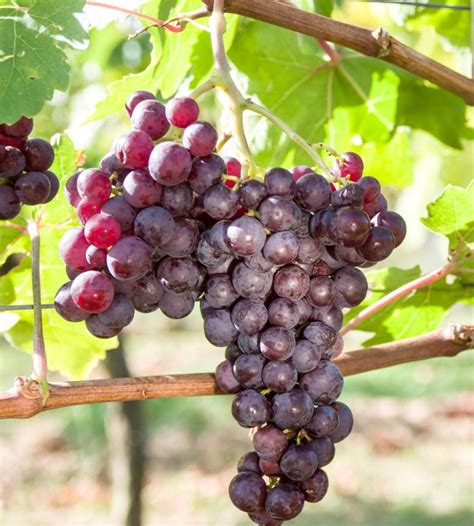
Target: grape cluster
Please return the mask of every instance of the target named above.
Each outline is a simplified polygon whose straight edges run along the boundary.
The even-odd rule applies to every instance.
[[[267,171],[263,179],[240,179],[241,167],[237,160],[216,155],[217,133],[211,124],[199,120],[199,107],[192,98],[177,98],[163,105],[149,92],[132,93],[126,105],[134,129],[116,140],[112,151],[104,157],[98,169],[88,169],[74,175],[66,185],[66,197],[75,208],[82,226],[69,230],[60,242],[60,252],[71,280],[60,288],[54,301],[59,314],[70,321],[85,321],[90,332],[99,337],[111,337],[132,321],[135,310],[147,313],[158,309],[174,320],[188,315],[199,300],[206,338],[217,347],[226,347],[225,360],[217,366],[216,381],[224,392],[235,394],[231,412],[241,426],[253,429],[253,450],[242,457],[229,489],[231,501],[258,524],[272,526],[299,515],[305,502],[319,502],[327,492],[328,480],[323,468],[334,458],[335,445],[352,431],[352,413],[346,405],[337,401],[343,386],[343,376],[331,360],[343,351],[342,337],[338,334],[343,322],[343,309],[358,305],[366,296],[368,286],[364,274],[356,267],[367,267],[386,258],[405,236],[406,225],[400,215],[389,211],[377,179],[362,176],[362,159],[350,151],[335,159],[331,183],[307,166],[296,166],[290,171],[278,167]],[[166,140],[168,132],[181,140]]]
[[[24,116],[11,125],[0,124],[0,220],[12,219],[20,213],[21,205],[36,205],[50,202],[57,194],[60,184],[56,175],[49,170],[54,160],[54,152],[52,146],[46,141],[40,138],[27,138],[33,129],[33,120]]]

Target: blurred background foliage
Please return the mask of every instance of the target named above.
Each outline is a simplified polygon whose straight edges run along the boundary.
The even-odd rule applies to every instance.
[[[427,230],[418,219],[426,214],[426,206],[447,183],[465,187],[472,178],[473,143],[472,138],[473,111],[458,98],[388,65],[341,49],[342,70],[331,71],[313,39],[229,15],[226,45],[239,83],[247,93],[264,103],[311,141],[323,140],[340,150],[354,149],[363,155],[368,173],[382,179],[391,207],[407,218],[408,238],[385,265],[409,269],[418,264],[425,273],[445,262],[448,240]],[[348,378],[343,398],[354,410],[357,424],[352,438],[339,447],[336,459],[328,469],[332,489],[322,504],[308,506],[294,526],[317,524],[347,526],[467,526],[473,524],[473,358],[467,353],[456,358],[432,360]],[[206,78],[212,65],[208,34],[194,25],[177,35],[153,28],[137,37],[128,38],[143,26],[133,18],[118,17],[110,11],[88,7],[90,45],[86,50],[69,52],[71,75],[68,92],[58,92],[36,117],[34,135],[47,137],[64,130],[78,149],[83,150],[87,166],[95,166],[110,147],[113,138],[129,127],[122,101],[134,88],[153,89],[164,99],[190,90]],[[27,422],[3,422],[0,428],[0,519],[1,525],[120,525],[113,485],[117,452],[113,446],[115,410],[105,405],[77,407],[38,416]],[[228,501],[226,488],[238,457],[250,448],[247,433],[231,420],[228,397],[147,401],[143,405],[148,426],[148,467],[144,490],[144,526],[192,525],[241,526],[248,522]],[[351,1],[298,0],[299,7],[368,27],[382,26],[403,42],[465,75],[471,73],[470,12]],[[124,347],[132,374],[141,375],[210,371],[221,359],[222,351],[209,346],[202,334],[200,316],[196,311],[189,319],[173,323],[156,313],[139,316],[125,333]],[[253,150],[262,167],[306,161],[304,157],[280,132],[258,118],[250,117],[247,122]],[[15,375],[30,372],[30,356],[14,351],[5,340],[0,340],[0,390],[9,388]],[[200,6],[196,1],[150,0],[139,9],[162,18]],[[221,109],[219,97],[211,94],[202,99],[204,118],[214,121],[225,132],[228,116]],[[442,324],[472,322],[472,311],[459,303],[444,316]],[[81,368],[70,367],[82,376],[108,348],[103,341]],[[66,356],[74,354],[73,338],[59,335],[55,345]],[[368,334],[354,331],[346,339],[346,349],[357,348]],[[103,378],[108,372],[98,363],[91,376]],[[445,0],[450,4],[469,5],[468,0]],[[45,290],[45,303],[50,301],[56,290]],[[225,148],[233,152],[232,140]]]

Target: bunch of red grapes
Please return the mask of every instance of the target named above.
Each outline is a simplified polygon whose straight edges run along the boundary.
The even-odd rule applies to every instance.
[[[55,302],[58,313],[69,321],[84,321],[92,334],[102,338],[111,337],[132,321],[135,310],[146,313],[160,309],[166,316],[177,319],[188,315],[199,300],[207,339],[216,346],[226,347],[225,360],[216,368],[216,381],[224,392],[235,394],[231,412],[241,426],[254,429],[253,450],[242,458],[229,490],[232,502],[258,524],[270,526],[295,517],[302,511],[304,503],[321,501],[329,486],[323,467],[334,458],[334,444],[344,439],[352,429],[352,411],[337,400],[343,388],[343,376],[331,360],[342,352],[343,344],[339,331],[343,321],[343,309],[358,305],[366,296],[368,286],[364,274],[356,267],[367,267],[388,257],[405,236],[406,225],[400,215],[389,211],[376,178],[362,177],[363,161],[354,153],[343,154],[334,162],[332,184],[306,166],[270,169],[262,180],[240,179],[241,167],[235,158],[222,158],[215,153],[218,137],[213,125],[199,120],[199,107],[192,98],[175,98],[163,106],[151,93],[140,91],[131,95],[126,106],[134,130],[118,138],[97,169],[88,169],[74,175],[66,184],[66,194],[83,226],[69,230],[60,242],[60,252],[71,280],[59,289]],[[165,140],[171,125],[180,141]]]
[[[58,192],[60,184],[56,175],[49,170],[54,160],[54,152],[52,146],[46,141],[40,138],[28,138],[33,128],[33,119],[24,116],[11,125],[0,124],[0,220],[7,220],[15,218],[20,212],[22,204],[27,205],[37,205],[50,202]]]

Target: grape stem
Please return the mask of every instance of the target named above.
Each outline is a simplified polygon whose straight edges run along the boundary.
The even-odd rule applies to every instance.
[[[397,289],[386,295],[363,310],[343,327],[340,332],[341,335],[346,334],[357,327],[364,321],[382,309],[410,293],[426,286],[443,278],[452,271],[455,262],[452,261],[423,276],[405,284]]]
[[[31,242],[31,269],[34,323],[33,328],[33,369],[32,378],[38,382],[42,391],[43,402],[47,401],[49,389],[47,381],[47,372],[48,368],[43,331],[42,315],[41,296],[40,263],[40,237],[38,224],[35,220],[28,223],[27,229]]]

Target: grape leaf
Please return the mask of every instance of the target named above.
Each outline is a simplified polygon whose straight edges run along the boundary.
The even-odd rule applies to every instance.
[[[84,5],[84,0],[43,0],[39,2],[32,0],[17,0],[14,4],[9,0],[0,0],[0,77],[2,81],[0,88],[0,122],[12,123],[22,115],[32,116],[39,112],[46,101],[51,99],[55,89],[64,90],[68,87],[70,67],[67,63],[66,48],[70,47],[77,48],[86,44],[87,35],[74,14],[81,11]]]
[[[6,276],[0,276],[0,305],[8,305],[12,303],[15,299],[15,291],[13,285],[9,276],[5,275]]]

